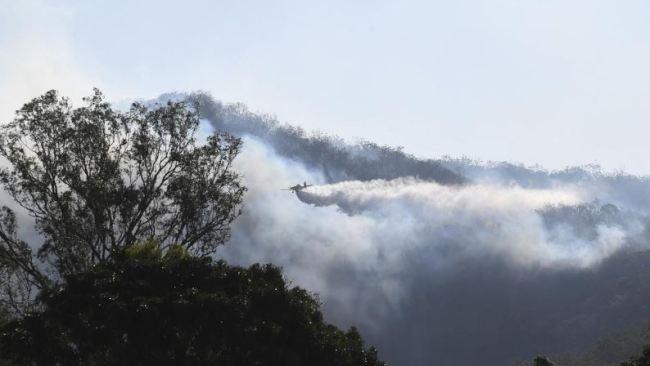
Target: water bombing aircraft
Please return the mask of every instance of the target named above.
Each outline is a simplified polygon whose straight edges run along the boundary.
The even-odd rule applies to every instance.
[[[311,187],[312,185],[305,182],[302,183],[304,184],[297,184],[293,186],[287,188],[282,190],[288,190],[294,192],[292,193],[297,193],[302,190],[308,187]]]

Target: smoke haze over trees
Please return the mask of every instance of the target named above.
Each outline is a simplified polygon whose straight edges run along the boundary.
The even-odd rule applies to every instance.
[[[127,112],[115,111],[96,88],[83,107],[73,108],[68,99],[50,91],[25,104],[0,131],[0,154],[6,161],[0,173],[0,181],[7,196],[0,213],[0,365],[202,364],[263,365],[331,365],[368,366],[383,365],[374,348],[366,348],[355,327],[345,332],[324,321],[317,298],[285,280],[279,267],[255,265],[245,268],[212,261],[211,255],[230,238],[232,221],[238,216],[245,188],[232,165],[240,150],[241,140],[225,132],[200,134],[197,112],[180,100],[150,107],[134,102]],[[24,226],[31,224],[35,232],[25,236]]]
[[[311,365],[472,366],[650,366],[650,22],[650,2],[601,0],[499,1],[156,1],[0,0],[0,239],[0,365],[204,364]]]
[[[169,94],[158,99],[198,103],[202,124],[193,119],[198,135],[214,127],[243,140],[237,159],[226,159],[247,188],[244,211],[217,243],[228,242],[215,255],[244,267],[259,261],[280,265],[290,282],[319,294],[325,318],[344,328],[357,325],[363,338],[380,349],[380,357],[395,365],[440,365],[513,364],[540,354],[555,355],[579,354],[602,338],[650,320],[650,281],[648,239],[650,235],[650,181],[645,177],[605,173],[590,167],[551,172],[507,163],[482,163],[461,159],[418,159],[400,150],[367,142],[350,143],[335,137],[309,133],[250,112],[242,105],[223,105],[205,94]],[[11,216],[7,210],[3,227],[9,234],[26,216]],[[280,190],[304,181],[315,185],[293,193]],[[640,353],[641,349],[620,351],[621,357]],[[187,184],[179,184],[173,192],[183,195]],[[142,108],[156,104],[148,101]]]
[[[433,180],[442,184],[458,184],[464,182],[463,177],[447,169],[439,160],[418,160],[398,149],[379,145],[366,140],[353,145],[346,144],[343,140],[323,134],[309,135],[301,128],[288,125],[281,125],[271,117],[252,113],[242,105],[224,105],[215,101],[207,94],[197,93],[191,95],[190,99],[198,103],[202,118],[207,118],[215,129],[228,131],[238,136],[245,135],[257,138],[270,144],[280,156],[301,161],[306,165],[320,169],[328,183],[350,180],[392,179],[404,176],[417,176],[423,179]],[[160,98],[169,98],[167,95]]]
[[[220,255],[239,264],[270,260],[282,266],[291,279],[320,295],[327,316],[341,326],[356,324],[369,342],[378,346],[384,359],[397,365],[441,365],[508,364],[540,354],[576,353],[609,333],[629,327],[650,314],[647,304],[650,274],[646,271],[650,202],[650,183],[646,177],[604,173],[593,167],[575,168],[552,172],[508,163],[479,163],[465,159],[418,159],[396,149],[363,142],[350,144],[336,137],[307,133],[298,128],[285,125],[268,116],[254,114],[241,105],[225,105],[204,94],[192,94],[191,99],[200,103],[202,118],[210,124],[244,138],[244,149],[236,164],[248,187],[248,209],[234,224],[232,240]],[[303,181],[316,184],[294,195],[279,190]]]

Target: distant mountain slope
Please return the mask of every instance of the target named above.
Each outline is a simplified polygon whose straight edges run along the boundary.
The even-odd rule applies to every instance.
[[[563,355],[551,357],[558,366],[620,366],[621,362],[639,355],[644,347],[650,345],[650,322],[639,321],[636,325],[632,326],[627,329],[613,333],[600,339],[586,350],[578,355]]]
[[[514,365],[516,360],[530,359],[537,354],[545,354],[556,360],[555,354],[569,353],[577,354],[616,329],[625,329],[650,319],[650,269],[647,264],[650,259],[650,251],[621,253],[609,258],[601,265],[585,271],[571,270],[524,272],[510,269],[502,262],[489,260],[454,263],[463,270],[446,278],[440,273],[431,274],[421,270],[417,272],[421,279],[409,282],[414,288],[407,291],[414,297],[405,304],[401,316],[389,319],[382,329],[393,342],[377,342],[387,354],[397,354],[392,360],[395,365],[426,364],[449,365]],[[642,340],[633,343],[629,349],[620,349],[620,355],[638,353]],[[560,366],[594,366],[602,364],[579,363],[561,363]],[[419,252],[411,255],[428,259],[427,253]],[[421,268],[427,264],[413,262],[412,266]]]
[[[199,103],[201,116],[215,127],[248,138],[237,165],[249,188],[244,213],[235,223],[232,240],[221,254],[232,263],[272,262],[282,266],[293,281],[319,294],[328,318],[340,326],[358,325],[365,338],[379,347],[382,356],[394,365],[511,365],[518,360],[529,360],[537,354],[555,355],[582,351],[604,336],[650,319],[650,197],[650,179],[626,174],[607,174],[589,167],[552,171],[506,163],[479,163],[465,159],[419,160],[399,150],[366,142],[351,144],[334,137],[306,134],[302,129],[280,124],[274,118],[249,112],[244,106],[223,104],[200,92],[189,99]],[[309,205],[278,189],[297,183],[296,179],[316,183],[308,192],[332,199],[337,208]],[[566,195],[576,198],[564,203],[549,198]],[[173,94],[158,99],[187,99],[187,94]],[[346,203],[362,205],[360,210],[346,210]]]
[[[388,147],[365,141],[354,144],[346,143],[342,139],[322,134],[309,135],[301,128],[281,124],[271,116],[252,113],[241,104],[225,105],[204,93],[194,93],[188,97],[199,104],[201,117],[207,119],[215,128],[227,131],[238,136],[246,135],[259,139],[273,147],[279,155],[302,162],[307,166],[322,171],[328,183],[350,180],[392,179],[405,176],[413,176],[421,179],[435,181],[442,184],[460,184],[466,181],[465,178],[445,167],[440,161],[430,159],[422,160],[405,153],[401,149]]]
[[[589,186],[600,191],[602,201],[624,207],[628,209],[650,213],[650,177],[633,175],[622,172],[608,173],[603,172],[600,167],[594,165],[579,167],[568,167],[561,170],[551,171],[536,167],[527,167],[520,164],[515,164],[508,162],[490,162],[484,163],[468,159],[445,158],[438,161],[444,166],[471,181],[480,182],[491,182],[503,184],[515,183],[520,186],[528,188],[550,188],[562,184],[575,184],[583,186]]]

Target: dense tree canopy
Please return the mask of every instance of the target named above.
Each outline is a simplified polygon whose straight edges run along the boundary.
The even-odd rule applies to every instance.
[[[353,328],[346,332],[324,322],[317,300],[304,290],[287,285],[278,267],[257,265],[246,268],[229,266],[223,261],[214,262],[210,255],[229,238],[231,222],[239,215],[244,189],[231,165],[240,148],[240,140],[223,132],[201,139],[197,135],[200,120],[195,109],[188,109],[183,102],[170,102],[152,109],[136,102],[126,113],[113,110],[97,89],[82,108],[74,108],[53,90],[24,105],[12,122],[0,127],[0,155],[9,165],[0,171],[0,183],[19,209],[34,220],[38,243],[27,242],[19,233],[17,214],[8,205],[0,208],[0,365],[319,365],[364,366],[383,365],[373,348],[366,349],[357,330]]]
[[[73,108],[68,99],[59,97],[55,91],[50,91],[26,104],[18,111],[15,120],[0,127],[0,154],[9,164],[0,171],[0,183],[17,205],[33,219],[42,244],[27,243],[19,238],[15,213],[5,206],[0,212],[0,283],[5,286],[0,294],[0,300],[18,310],[35,289],[42,289],[68,275],[89,269],[95,264],[110,260],[124,248],[142,240],[155,239],[164,248],[176,244],[197,255],[209,255],[229,238],[231,221],[237,216],[245,188],[240,184],[238,175],[232,171],[231,164],[240,150],[240,140],[224,133],[216,133],[202,141],[198,138],[199,118],[197,113],[180,102],[171,102],[151,109],[137,102],[126,112],[114,111],[98,90],[85,100],[85,107]]]
[[[445,167],[442,161],[430,159],[422,160],[404,152],[402,148],[394,148],[387,146],[381,146],[365,140],[354,144],[348,144],[341,138],[320,133],[310,135],[300,128],[281,124],[273,117],[251,113],[243,104],[223,105],[205,93],[194,93],[190,95],[172,94],[161,96],[161,98],[189,99],[195,101],[199,106],[202,115],[213,124],[216,128],[227,131],[237,136],[253,136],[272,145],[276,154],[302,162],[311,167],[318,167],[323,173],[326,180],[331,183],[346,180],[354,180],[393,179],[405,176],[415,176],[425,180],[431,180],[444,184],[461,184],[467,181],[463,176]]]
[[[373,348],[366,350],[356,329],[344,332],[324,322],[317,301],[304,290],[288,286],[278,268],[271,265],[243,268],[192,256],[180,247],[173,247],[164,254],[155,243],[131,246],[120,259],[111,263],[101,264],[87,271],[66,276],[65,284],[44,291],[39,298],[43,305],[43,311],[15,321],[4,328],[0,338],[0,353],[19,364],[50,365],[247,365],[346,366],[381,365]]]

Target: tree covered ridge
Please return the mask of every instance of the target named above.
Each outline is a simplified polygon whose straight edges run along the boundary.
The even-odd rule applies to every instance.
[[[231,104],[225,105],[203,92],[197,92],[189,95],[177,94],[162,95],[159,99],[164,100],[174,99],[189,100],[198,105],[201,117],[206,119],[217,129],[226,131],[237,136],[250,136],[268,142],[279,155],[304,163],[308,166],[318,168],[324,175],[328,183],[350,180],[392,179],[405,176],[413,176],[443,184],[462,184],[467,180],[461,175],[445,167],[441,161],[433,159],[419,159],[406,153],[402,149],[383,146],[367,141],[350,144],[338,137],[324,134],[308,134],[302,128],[281,124],[271,116],[252,113],[243,104]]]
[[[15,364],[50,365],[97,365],[118,364],[141,365],[297,365],[382,365],[374,348],[365,348],[358,332],[353,328],[346,332],[324,322],[317,300],[305,290],[287,285],[279,268],[272,265],[254,265],[248,268],[230,266],[224,262],[192,256],[180,246],[173,246],[164,253],[154,241],[127,248],[118,260],[99,264],[87,271],[66,276],[64,283],[43,291],[38,298],[45,309],[5,325],[0,336],[0,354]]]

